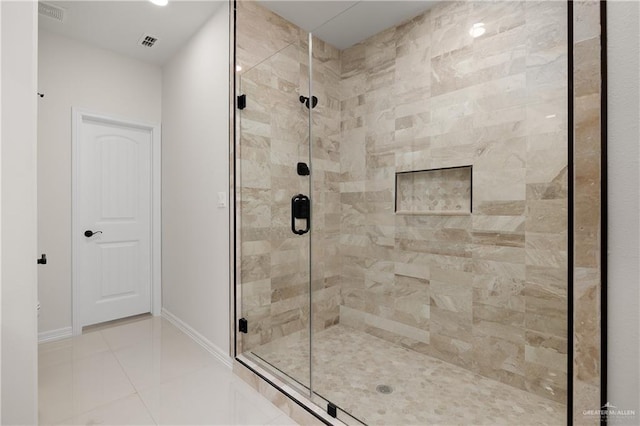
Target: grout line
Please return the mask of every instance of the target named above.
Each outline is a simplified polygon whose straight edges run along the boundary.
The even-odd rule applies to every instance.
[[[156,419],[151,410],[145,401],[142,397],[139,392],[136,392],[137,395],[145,409],[155,424],[158,425],[160,424],[159,419]]]
[[[126,369],[117,355],[113,350],[109,349],[110,354],[116,359],[116,361],[120,367],[125,376],[135,391],[135,393],[139,393],[139,390],[133,382],[133,381],[128,373]]]
[[[120,397],[114,400],[100,404],[92,408],[73,415],[73,416],[66,419],[58,423],[61,424],[72,424],[71,420],[72,420],[80,416],[85,415],[91,412],[108,406],[119,402],[131,397],[135,395],[142,400],[136,391],[125,396]],[[155,421],[152,416],[153,421]],[[146,410],[146,405],[145,408]]]
[[[103,355],[108,352],[112,355],[116,362],[131,385],[133,391],[128,394],[92,407],[92,408],[76,413],[75,414],[72,407],[72,416],[58,422],[52,422],[50,423],[65,424],[71,424],[71,421],[77,417],[107,406],[114,403],[138,394],[137,390],[124,370],[118,359],[107,345],[107,349],[92,353],[77,359],[73,359],[73,351],[71,360],[45,367],[58,368],[64,364],[70,364],[73,375],[73,365],[79,361],[92,357],[100,355]],[[71,338],[71,342],[78,340],[83,336],[79,336],[75,336]],[[68,348],[60,348],[64,350]],[[72,403],[73,401],[73,395],[72,397]]]
[[[111,353],[120,367],[129,382],[134,390],[134,393],[139,399],[142,403],[145,409],[155,424],[158,425],[159,423],[157,419],[153,415],[151,411],[140,394],[140,390],[138,388],[134,383],[123,364],[109,344],[106,338],[103,336]],[[150,336],[153,338],[153,328]],[[132,346],[128,346],[127,348],[134,347]],[[126,348],[121,348],[117,350],[125,349]],[[102,333],[102,329],[100,332]]]
[[[111,351],[116,358],[117,360],[117,357],[114,350],[109,342],[109,341],[103,333],[103,330],[98,330],[98,334],[99,332],[102,338],[105,342],[107,346],[109,351]]]

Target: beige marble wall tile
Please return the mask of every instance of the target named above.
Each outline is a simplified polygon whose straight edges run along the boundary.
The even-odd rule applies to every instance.
[[[314,94],[321,100],[313,112],[314,133],[309,144],[309,111],[298,100],[299,96],[309,96],[307,41],[305,32],[254,2],[238,2],[237,43],[238,62],[242,67],[239,77],[240,91],[247,95],[247,106],[238,117],[239,125],[239,221],[243,227],[240,253],[242,294],[242,314],[249,322],[249,332],[243,340],[245,350],[304,329],[310,323],[309,288],[310,273],[314,298],[313,307],[315,328],[322,329],[338,322],[341,299],[339,288],[340,261],[334,234],[339,236],[340,224],[339,174],[340,170],[340,51],[318,40],[314,40]],[[308,194],[313,200],[314,241],[313,268],[309,267],[309,236],[296,236],[290,230],[291,197],[298,193]],[[312,156],[312,177],[297,176],[296,162],[308,162]]]
[[[586,415],[583,413],[588,410],[599,410],[600,405],[600,387],[598,386],[588,384],[579,380],[574,380],[574,408],[573,410],[574,424],[578,426],[595,426],[600,424],[600,416]]]
[[[428,283],[429,305],[414,304],[413,309],[429,306],[429,318],[422,326],[430,335],[429,344],[409,346],[416,350],[453,362],[497,380],[564,402],[566,397],[558,369],[549,372],[534,362],[546,357],[561,365],[568,351],[552,352],[535,340],[526,343],[526,332],[538,332],[566,340],[566,309],[567,159],[566,68],[567,58],[566,7],[547,2],[446,2],[411,20],[342,52],[342,90],[358,110],[343,111],[342,175],[357,181],[367,177],[355,196],[342,194],[342,232],[363,234],[361,252],[343,244],[343,275],[365,277],[342,291],[349,300],[349,324],[366,330],[365,315],[397,316],[389,297],[402,280],[413,279]],[[391,185],[394,172],[457,166],[473,164],[473,215],[453,222],[445,217],[410,216],[387,221],[394,214],[368,195]],[[429,193],[412,179],[398,183],[398,211],[412,200],[411,210],[429,209]],[[377,225],[386,227],[385,238],[395,238],[392,252],[372,249],[383,240],[371,230]],[[472,23],[484,21],[488,31],[476,40],[467,35]],[[393,277],[374,268],[390,258],[394,259]],[[352,148],[345,145],[355,127],[363,139],[354,139]],[[376,331],[378,337],[398,342],[396,336]],[[448,182],[441,182],[438,189],[449,194]],[[555,392],[544,391],[551,377]],[[439,193],[435,206],[447,198]],[[393,87],[394,102],[390,102],[389,87]],[[395,39],[395,58],[390,47]],[[354,310],[363,310],[361,317]]]
[[[581,0],[574,3],[574,42],[579,43],[586,40],[590,40],[599,39],[600,35],[600,2],[593,0]]]
[[[260,6],[257,1],[247,0],[236,1],[237,10],[236,35],[236,63],[246,71],[262,62],[290,44],[298,41],[301,35],[301,30],[297,27],[284,19]]]
[[[601,369],[600,315],[601,271],[600,259],[601,253],[601,205],[600,192],[602,187],[601,178],[601,127],[600,104],[601,100],[600,47],[600,2],[591,0],[574,2],[574,69],[575,91],[574,97],[575,187],[574,245],[575,255],[574,298],[574,417],[576,425],[596,424],[599,419],[582,415],[584,410],[597,410],[601,406],[599,389]]]

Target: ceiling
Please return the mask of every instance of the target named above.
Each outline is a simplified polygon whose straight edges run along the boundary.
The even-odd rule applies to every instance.
[[[161,65],[174,55],[224,2],[219,0],[190,1],[186,0],[170,0],[167,6],[159,7],[146,0],[121,1],[107,0],[103,1],[49,1],[45,2],[64,9],[64,22],[59,21],[43,15],[39,17],[39,27],[59,34],[151,63]],[[437,1],[407,1],[301,0],[260,0],[262,4],[284,18],[340,49],[346,48],[424,11],[432,6]],[[138,42],[143,34],[149,34],[159,39],[152,48],[141,46]]]
[[[376,34],[385,29],[389,28],[423,12],[435,5],[438,1],[417,0],[409,1],[381,1],[377,0],[363,1],[344,0],[330,1],[306,0],[260,0],[261,4],[286,19],[328,43],[340,49],[345,49]]]
[[[44,29],[151,63],[161,65],[173,56],[178,50],[209,18],[224,2],[218,1],[170,1],[167,6],[159,7],[146,0],[142,1],[47,1],[46,3],[61,7],[65,10],[63,23],[40,14],[39,19],[39,28]],[[152,48],[139,45],[138,41],[145,32],[159,39]]]

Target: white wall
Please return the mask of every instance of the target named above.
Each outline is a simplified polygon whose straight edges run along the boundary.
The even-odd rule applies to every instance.
[[[607,26],[608,32],[608,157],[609,220],[608,257],[608,374],[609,401],[620,409],[636,410],[636,417],[623,421],[616,419],[616,424],[639,424],[640,420],[640,272],[640,226],[639,192],[640,134],[638,125],[640,118],[640,90],[638,82],[640,78],[640,6],[638,2],[609,1]]]
[[[161,68],[106,50],[100,49],[41,29],[39,36],[39,91],[44,93],[45,97],[39,100],[38,139],[38,155],[41,160],[38,164],[38,215],[39,227],[38,250],[48,256],[48,264],[40,268],[39,281],[39,298],[42,306],[39,324],[40,333],[69,328],[72,324],[71,285],[71,107],[81,107],[93,112],[122,117],[142,122],[161,123]]]
[[[2,424],[37,424],[37,329],[36,312],[37,290],[36,240],[37,236],[36,201],[36,134],[37,6],[37,2],[13,2],[1,1],[0,5],[1,13],[1,55],[2,59],[1,136],[0,149],[1,167],[1,240],[1,319],[1,390]]]
[[[217,207],[217,192],[228,192],[229,178],[228,155],[229,25],[228,5],[225,1],[204,26],[163,68],[163,139],[162,144],[163,204],[163,307],[210,342],[217,353],[229,356],[229,209]]]
[[[2,47],[2,33],[1,29],[2,21],[2,7],[0,4],[0,100],[2,99],[2,53],[1,55]],[[2,358],[1,354],[2,342],[2,330],[0,325],[0,424],[2,417],[2,405],[1,372]],[[1,275],[2,267],[2,248],[0,243],[0,320],[2,313],[2,279]],[[1,153],[2,141],[2,102],[0,101],[0,151]],[[1,177],[2,173],[1,160],[0,162],[0,216],[1,218],[2,204],[2,194],[1,187],[2,179]],[[0,241],[2,237],[2,232],[1,219],[0,222]]]

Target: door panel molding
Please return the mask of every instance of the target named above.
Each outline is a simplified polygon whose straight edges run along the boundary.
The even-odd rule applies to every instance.
[[[151,148],[150,152],[151,176],[150,212],[151,226],[150,234],[151,264],[151,292],[150,299],[151,313],[155,316],[161,315],[161,155],[161,125],[140,122],[126,118],[94,112],[80,108],[72,107],[72,247],[72,327],[73,335],[80,335],[82,331],[79,285],[79,267],[78,262],[79,248],[77,242],[81,232],[78,214],[79,210],[79,188],[78,184],[79,164],[80,127],[83,122],[92,122],[102,125],[112,125],[149,131],[151,135]]]

